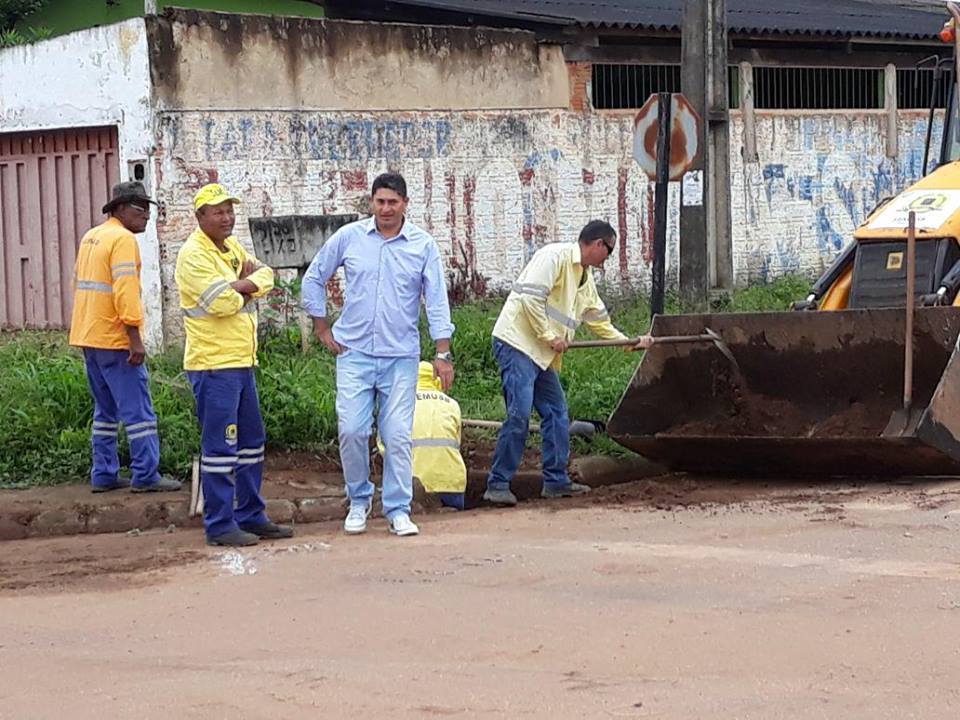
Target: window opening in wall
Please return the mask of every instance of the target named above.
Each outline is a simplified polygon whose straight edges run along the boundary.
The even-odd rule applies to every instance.
[[[758,109],[878,109],[884,107],[884,70],[879,68],[780,67],[755,67],[753,68],[754,88],[754,106]]]
[[[897,107],[903,109],[929,109],[934,85],[934,69],[929,67],[897,69]],[[949,92],[952,79],[950,72],[941,72],[937,81],[938,87],[936,94],[937,107],[943,107]]]
[[[681,91],[681,66],[677,64],[612,64],[594,63],[592,67],[592,102],[595,109],[640,109],[651,94],[662,92],[676,93]],[[730,108],[739,108],[739,82],[738,69],[730,66],[728,78]]]
[[[884,68],[794,67],[775,67],[753,66],[754,106],[758,109],[882,109],[884,105]],[[613,64],[595,63],[592,67],[592,102],[595,109],[639,109],[650,95],[659,92],[681,92],[681,66],[671,64]],[[928,108],[933,85],[933,69],[928,67],[897,69],[898,107],[903,109]],[[730,66],[728,75],[729,105],[731,109],[739,108],[740,80],[738,67]],[[945,98],[950,85],[950,79],[943,74],[939,79],[938,98]]]

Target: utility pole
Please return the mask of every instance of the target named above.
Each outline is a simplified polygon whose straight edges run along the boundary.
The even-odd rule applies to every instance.
[[[730,205],[726,0],[685,0],[682,27],[682,57],[681,90],[703,120],[699,145],[702,149],[700,156],[689,172],[690,181],[683,184],[680,219],[680,297],[685,308],[693,311],[706,309],[711,290],[730,290],[733,282]]]

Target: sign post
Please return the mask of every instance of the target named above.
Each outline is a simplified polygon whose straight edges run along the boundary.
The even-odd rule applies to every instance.
[[[652,270],[650,317],[664,312],[666,234],[671,142],[671,107],[672,103],[669,93],[658,93],[658,119],[654,224],[654,254]]]
[[[634,158],[651,180],[655,180],[654,225],[653,229],[654,247],[651,289],[651,315],[663,314],[664,304],[668,184],[672,180],[680,180],[698,158],[700,150],[700,117],[681,94],[659,93],[650,96],[636,117],[634,132]]]

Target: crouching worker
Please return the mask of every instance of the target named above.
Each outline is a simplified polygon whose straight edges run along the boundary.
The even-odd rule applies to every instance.
[[[265,513],[265,504],[260,494],[265,448],[265,434],[254,375],[257,346],[257,317],[255,300],[273,289],[274,273],[246,251],[233,234],[235,221],[234,204],[240,201],[217,183],[203,186],[193,199],[198,227],[185,242],[178,255],[175,274],[186,331],[184,366],[193,389],[201,432],[201,480],[204,497],[204,524],[208,545],[239,546],[255,545],[259,539],[291,538],[293,529],[271,523]]]
[[[437,494],[443,506],[463,510],[466,485],[466,469],[460,450],[461,428],[461,412],[458,402],[443,392],[441,379],[437,378],[432,363],[420,362],[412,438],[413,475],[420,481],[427,493]]]

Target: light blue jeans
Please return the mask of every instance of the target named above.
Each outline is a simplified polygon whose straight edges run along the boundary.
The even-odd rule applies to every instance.
[[[535,407],[541,419],[543,482],[546,487],[561,488],[571,485],[567,469],[569,457],[569,424],[568,409],[563,389],[556,371],[552,369],[542,370],[527,354],[494,337],[492,350],[499,365],[507,416],[500,430],[487,486],[491,490],[507,490],[521,463],[527,437],[531,412]]]
[[[367,506],[372,501],[374,486],[370,481],[369,444],[373,423],[375,405],[378,406],[377,427],[385,449],[382,496],[384,515],[389,518],[398,511],[409,514],[413,491],[412,478],[412,431],[415,405],[419,357],[376,357],[347,348],[336,360],[337,385],[336,408],[338,419],[339,447],[347,494],[351,505]]]

